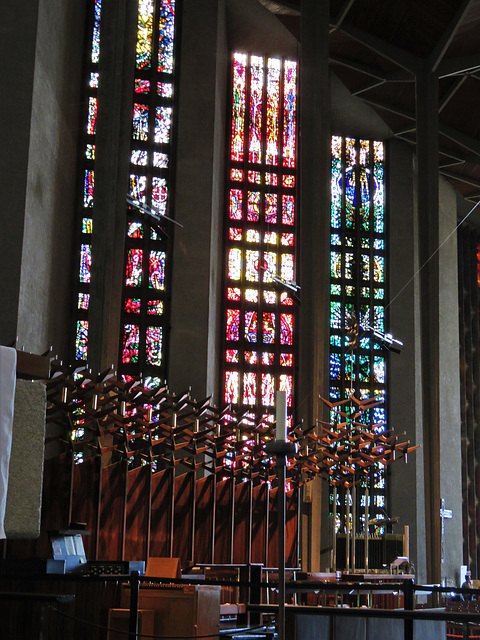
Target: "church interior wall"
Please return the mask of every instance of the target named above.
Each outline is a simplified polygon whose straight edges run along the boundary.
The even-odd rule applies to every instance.
[[[82,57],[84,2],[64,3],[58,0],[39,2],[21,0],[3,13],[5,37],[0,41],[0,58],[12,62],[0,67],[0,78],[12,99],[0,105],[4,127],[2,147],[8,151],[0,156],[0,180],[4,201],[2,218],[10,240],[0,256],[0,269],[11,276],[0,283],[0,303],[5,311],[0,318],[0,338],[5,345],[17,337],[27,350],[42,352],[52,344],[56,354],[67,357],[70,323],[73,221],[78,194],[76,172]],[[178,393],[190,386],[198,397],[217,394],[219,361],[218,340],[221,330],[222,223],[229,50],[239,47],[260,53],[298,56],[298,42],[267,10],[252,0],[184,1],[186,19],[182,29],[175,216],[185,227],[175,231],[169,386]],[[388,140],[388,177],[390,224],[390,296],[394,296],[419,267],[416,246],[417,220],[413,151],[391,137],[391,132],[377,113],[354,97],[331,75],[331,133]],[[440,335],[441,339],[440,372],[442,495],[454,510],[454,519],[446,523],[446,575],[452,575],[461,557],[461,519],[455,517],[460,507],[460,469],[458,365],[458,314],[455,246],[453,240],[441,253]],[[422,445],[418,303],[420,292],[415,279],[389,309],[390,331],[404,343],[401,354],[391,356],[390,420],[396,432],[405,430],[412,443]],[[411,525],[411,554],[417,565],[419,581],[426,578],[424,523],[425,511],[423,456],[421,448],[411,455],[408,465],[392,465],[390,516],[399,516],[399,526]],[[447,233],[457,216],[456,195],[443,183],[440,192],[440,241]],[[322,527],[327,518],[315,520]]]
[[[2,129],[0,163],[0,183],[2,195],[2,219],[3,231],[8,242],[4,243],[0,257],[0,272],[9,275],[8,279],[3,277],[0,286],[0,301],[3,311],[0,317],[0,337],[3,344],[8,344],[15,340],[17,333],[18,307],[25,206],[29,140],[34,72],[34,59],[38,10],[38,2],[10,4],[2,11],[2,36],[0,44],[0,78],[3,95],[9,98],[1,101],[0,114],[5,125]]]

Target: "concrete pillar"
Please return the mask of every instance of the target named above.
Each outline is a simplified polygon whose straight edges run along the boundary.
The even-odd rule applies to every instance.
[[[301,285],[301,312],[299,316],[299,366],[296,383],[298,412],[308,426],[322,418],[323,406],[318,396],[327,394],[328,384],[328,347],[329,321],[328,309],[329,291],[328,280],[330,207],[329,203],[330,149],[330,89],[328,47],[329,13],[327,3],[310,0],[301,0],[301,14],[300,102],[299,144],[300,154],[299,228],[297,245],[299,249],[298,278]],[[310,541],[311,549],[303,548],[302,555],[305,561],[309,557],[312,563],[304,569],[320,571],[322,482],[318,481],[312,498],[310,516],[303,521],[304,542]]]
[[[389,217],[390,255],[390,301],[388,309],[389,331],[404,344],[400,354],[392,354],[390,358],[389,425],[396,433],[404,432],[411,443],[420,446],[408,459],[408,464],[398,462],[390,467],[389,488],[389,516],[399,518],[399,522],[394,529],[394,533],[402,533],[404,525],[409,527],[409,556],[415,567],[417,580],[423,584],[426,579],[424,456],[421,404],[420,301],[419,278],[415,276],[419,268],[417,225],[418,211],[415,195],[414,155],[408,146],[392,139],[388,146],[388,162],[392,169],[387,190],[387,208]]]
[[[211,395],[215,397],[218,386],[219,357],[217,353],[221,328],[221,312],[220,297],[223,266],[222,253],[225,118],[227,91],[227,50],[224,0],[185,0],[183,4],[180,53],[181,67],[179,90],[176,169],[175,218],[183,225],[183,229],[175,229],[172,269],[172,290],[169,370],[167,382],[171,390],[180,393],[192,385],[192,395],[198,399]]]
[[[95,372],[102,371],[118,361],[118,353],[126,223],[126,197],[128,190],[129,153],[131,133],[132,107],[132,96],[136,26],[136,4],[122,0],[103,0],[101,20],[101,52],[99,64],[99,88],[98,92],[99,108],[97,122],[97,152],[95,164],[95,197],[93,215],[91,290],[89,314],[89,349],[88,366]]]
[[[439,388],[440,438],[440,496],[448,515],[442,522],[437,511],[436,517],[440,519],[441,533],[441,578],[453,580],[458,585],[460,567],[463,563],[462,494],[461,418],[460,395],[459,322],[457,232],[452,233],[457,225],[457,197],[452,187],[445,180],[441,180],[439,193],[440,197],[439,224],[439,269]]]
[[[440,505],[440,427],[439,404],[439,256],[436,251],[439,241],[438,113],[438,82],[433,73],[425,66],[417,73],[416,92],[417,130],[417,171],[419,260],[421,268],[419,276],[421,294],[420,299],[422,406],[423,418],[423,449],[425,469],[425,516],[427,548],[427,580],[435,582],[440,582],[441,538],[439,513]]]
[[[17,333],[18,309],[22,256],[29,148],[32,111],[38,12],[38,1],[31,2],[25,1],[18,3],[8,2],[2,9],[2,37],[0,43],[0,76],[3,98],[0,104],[0,113],[3,124],[2,131],[0,162],[0,184],[2,196],[2,228],[4,236],[9,241],[4,243],[0,257],[0,273],[9,275],[0,279],[0,303],[2,310],[0,317],[0,342],[4,344],[15,340]]]
[[[70,297],[71,293],[71,243],[75,203],[75,174],[79,113],[80,76],[83,57],[83,32],[85,2],[65,3],[55,0],[14,2],[7,0],[2,7],[0,54],[0,78],[3,91],[0,113],[3,124],[2,131],[0,165],[0,183],[2,195],[1,218],[5,241],[0,258],[0,272],[4,275],[0,283],[0,342],[9,343],[18,336],[18,344],[33,352],[42,351],[52,345],[56,354],[63,358],[68,355]]]

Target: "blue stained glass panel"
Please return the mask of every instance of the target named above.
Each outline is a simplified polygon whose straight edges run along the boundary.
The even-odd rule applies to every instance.
[[[144,141],[148,141],[148,129],[149,111],[149,107],[138,103],[134,103],[133,108],[133,123],[132,136],[134,140]]]
[[[156,108],[154,142],[157,144],[166,144],[170,142],[170,136],[172,112],[172,108],[170,107],[161,106]]]
[[[89,169],[85,170],[84,179],[84,208],[89,208],[93,207],[94,201],[94,171]]]
[[[175,0],[160,0],[159,36],[158,72],[171,74],[173,72],[174,58],[175,20]]]
[[[79,281],[82,283],[90,283],[91,254],[91,245],[87,244],[82,244],[80,254],[80,268]]]
[[[373,144],[374,152],[374,167],[373,171],[374,177],[373,200],[375,233],[384,233],[384,201],[385,197],[384,190],[384,146],[382,142],[375,141]]]
[[[93,64],[97,64],[99,62],[100,52],[100,30],[101,8],[101,0],[95,0],[94,9],[94,23],[93,28],[92,39],[91,60]]]

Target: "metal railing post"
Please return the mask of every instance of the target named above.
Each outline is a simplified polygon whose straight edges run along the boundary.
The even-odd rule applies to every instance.
[[[129,628],[129,640],[137,640],[138,634],[138,611],[139,589],[139,571],[132,571],[129,577],[130,589],[130,605]]]

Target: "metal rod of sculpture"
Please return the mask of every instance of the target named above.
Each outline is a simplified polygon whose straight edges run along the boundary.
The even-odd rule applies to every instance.
[[[285,512],[286,508],[285,493],[286,469],[286,455],[278,451],[276,461],[277,474],[278,482],[277,486],[278,508],[278,571],[279,593],[278,634],[278,640],[285,640],[285,529],[286,521]],[[277,391],[276,396],[276,439],[277,443],[286,443],[286,393],[283,391]]]

